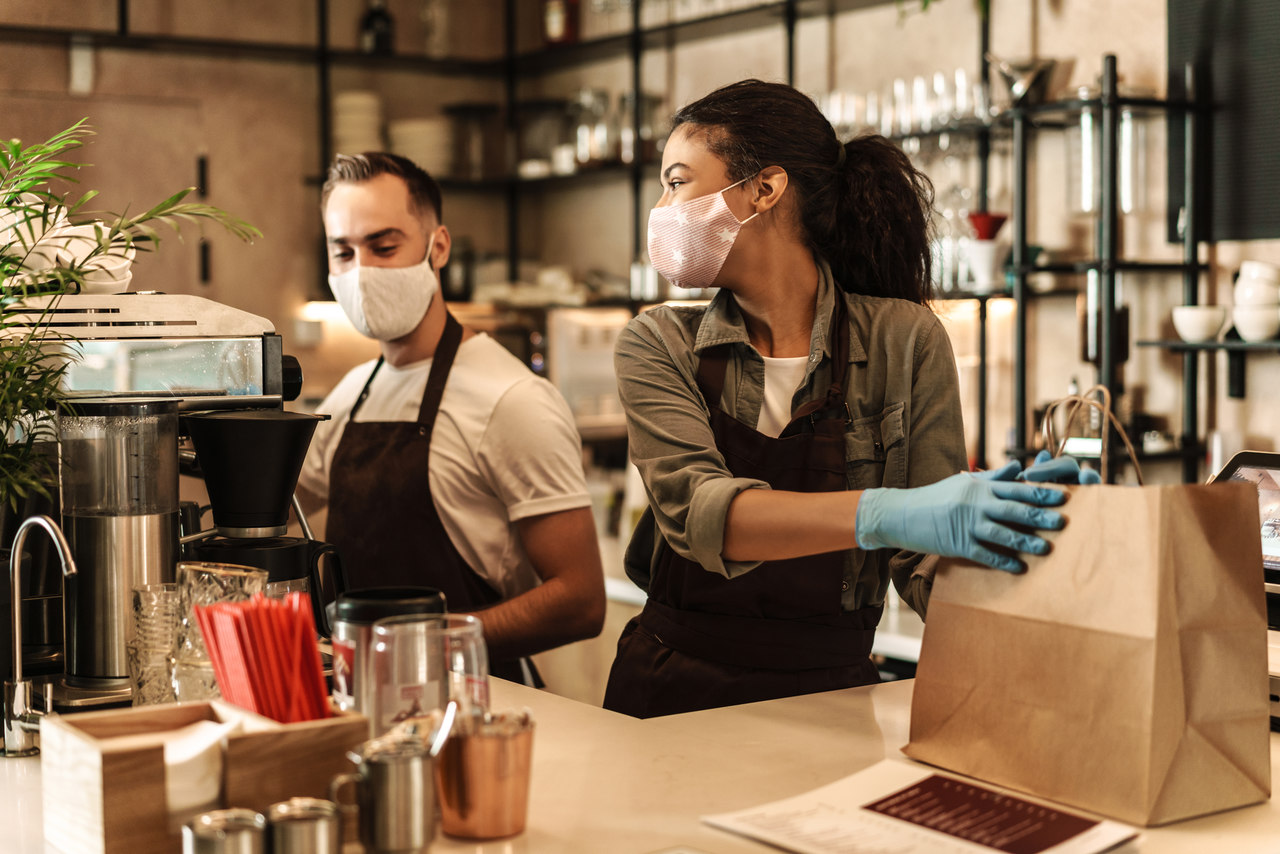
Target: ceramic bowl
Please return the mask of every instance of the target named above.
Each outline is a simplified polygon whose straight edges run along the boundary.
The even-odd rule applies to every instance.
[[[1227,309],[1223,306],[1184,305],[1172,308],[1173,325],[1179,336],[1186,342],[1203,342],[1215,339],[1227,318]]]
[[[1258,280],[1241,278],[1237,281],[1233,293],[1235,306],[1266,306],[1280,304],[1280,287],[1273,283]]]
[[[1237,305],[1233,308],[1232,317],[1236,330],[1242,339],[1248,342],[1266,341],[1274,338],[1280,331],[1280,305],[1273,304],[1268,306]]]
[[[132,271],[125,271],[121,277],[116,279],[106,279],[92,280],[87,275],[79,293],[86,295],[104,295],[126,293],[131,285],[133,275]]]

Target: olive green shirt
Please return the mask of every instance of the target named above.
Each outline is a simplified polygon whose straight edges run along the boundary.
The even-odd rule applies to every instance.
[[[762,357],[749,341],[743,318],[731,293],[721,290],[707,307],[661,306],[634,318],[621,335],[615,351],[615,367],[627,420],[631,456],[643,479],[650,507],[634,533],[626,555],[627,574],[645,587],[658,557],[659,533],[676,553],[730,579],[750,571],[760,562],[725,561],[721,556],[728,506],[741,490],[770,487],[762,480],[733,477],[715,444],[707,409],[695,380],[699,354],[711,346],[732,343],[720,408],[747,426],[756,427],[762,406],[765,371]],[[793,411],[810,400],[824,396],[830,382],[834,342],[827,339],[835,298],[845,299],[849,322],[848,404],[851,416],[846,435],[847,488],[916,487],[940,480],[967,468],[957,375],[949,338],[931,309],[909,301],[843,293],[832,280],[829,268],[822,262],[807,370],[792,403]],[[924,616],[937,558],[896,550],[846,552],[842,607],[847,610],[883,604],[890,577],[904,600]]]

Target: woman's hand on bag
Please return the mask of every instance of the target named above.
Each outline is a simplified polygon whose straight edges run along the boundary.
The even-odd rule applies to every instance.
[[[1081,467],[1075,458],[1065,455],[1054,458],[1048,450],[1040,450],[1031,466],[1017,474],[1017,480],[1032,482],[1045,482],[1086,485],[1102,483],[1098,471]]]
[[[1060,530],[1066,522],[1059,512],[1042,508],[1063,504],[1067,495],[1058,489],[1013,481],[1021,467],[1015,461],[999,470],[979,474],[961,473],[927,486],[908,489],[868,489],[861,494],[856,514],[855,536],[862,549],[895,548],[967,559],[1008,572],[1020,572],[1026,567],[1012,555],[998,553],[991,546],[1042,556],[1050,549],[1046,540],[1018,529]]]

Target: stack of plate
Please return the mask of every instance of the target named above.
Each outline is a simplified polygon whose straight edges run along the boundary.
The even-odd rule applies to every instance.
[[[336,153],[354,155],[367,151],[379,151],[384,149],[382,137],[382,108],[380,96],[372,91],[352,90],[335,94],[333,102],[333,142]]]
[[[394,153],[410,159],[423,169],[434,176],[444,176],[449,172],[452,154],[452,142],[451,127],[448,117],[440,117],[408,119],[390,122],[388,126],[390,150]]]

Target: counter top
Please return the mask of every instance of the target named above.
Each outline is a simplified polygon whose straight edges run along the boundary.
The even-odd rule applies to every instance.
[[[438,837],[431,851],[489,854],[630,852],[652,854],[683,846],[684,854],[763,853],[778,850],[701,824],[700,815],[726,812],[802,793],[863,769],[885,757],[902,757],[898,749],[907,742],[912,682],[906,681],[641,721],[544,692],[493,679],[492,690],[494,708],[529,706],[537,723],[529,825],[524,835],[483,845]],[[1274,854],[1280,834],[1280,809],[1275,798],[1270,803],[1147,830],[1123,851],[1199,854],[1210,851]],[[38,759],[0,759],[0,820],[6,853],[43,854]],[[1272,777],[1280,781],[1280,735],[1271,734]]]

